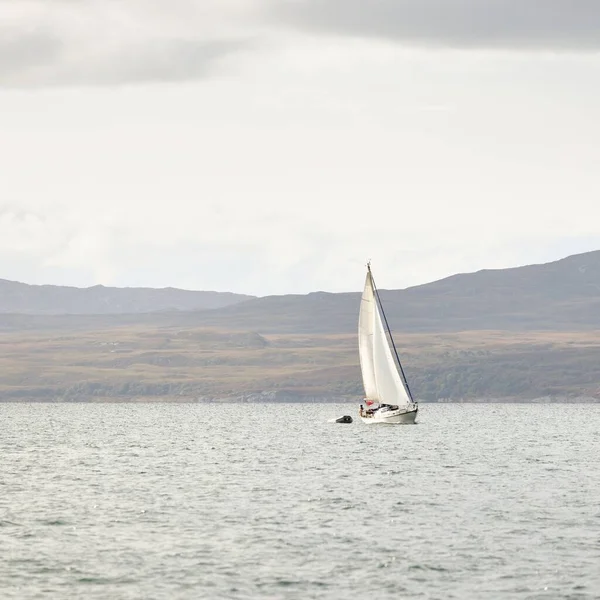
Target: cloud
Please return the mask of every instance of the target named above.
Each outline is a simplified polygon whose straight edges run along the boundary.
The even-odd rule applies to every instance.
[[[290,41],[289,27],[306,32],[392,40],[409,46],[569,50],[574,51],[600,50],[600,3],[596,0],[375,0],[367,4],[362,0],[152,0],[0,0],[0,87],[105,86],[150,82],[201,80],[229,67],[229,59],[256,48],[258,40]]]
[[[220,66],[220,60],[251,47],[253,36],[250,28],[241,26],[244,13],[235,0],[204,0],[201,4],[191,0],[182,0],[175,4],[160,3],[155,0],[51,0],[0,0],[0,87],[64,86],[69,85],[114,85],[143,82],[182,81],[204,78]]]
[[[467,48],[588,51],[600,49],[600,2],[596,0],[373,0],[367,3],[363,0],[270,0],[269,11],[271,17],[280,22],[311,31],[388,39],[409,45]]]

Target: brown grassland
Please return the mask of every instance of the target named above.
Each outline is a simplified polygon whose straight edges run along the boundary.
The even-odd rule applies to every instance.
[[[144,400],[197,401],[252,400],[265,391],[272,394],[257,399],[318,400],[359,400],[362,395],[355,334],[266,334],[201,327],[188,329],[137,325],[106,328],[94,331],[46,331],[8,332],[0,335],[0,400],[7,401],[121,401]],[[427,401],[530,400],[543,397],[558,400],[586,399],[592,401],[600,398],[600,374],[598,367],[600,336],[598,331],[572,332],[537,332],[466,331],[454,333],[396,333],[395,338],[413,393],[418,399]]]

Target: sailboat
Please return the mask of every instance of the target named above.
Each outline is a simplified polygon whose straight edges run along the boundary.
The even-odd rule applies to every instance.
[[[369,424],[381,423],[398,424],[414,424],[418,410],[418,405],[413,398],[396,349],[374,280],[369,262],[367,266],[367,274],[360,307],[358,332],[360,364],[365,394],[366,409],[361,405],[359,414],[363,422]]]

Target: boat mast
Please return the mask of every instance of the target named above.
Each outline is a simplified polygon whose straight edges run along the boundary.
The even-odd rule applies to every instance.
[[[411,401],[414,403],[414,400],[398,354],[393,338],[380,298],[371,270],[370,261],[367,264],[368,271],[370,275],[372,286],[376,296],[378,305],[382,315],[397,362],[404,386]]]

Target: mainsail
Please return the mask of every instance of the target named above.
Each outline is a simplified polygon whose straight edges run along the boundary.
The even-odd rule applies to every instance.
[[[362,297],[359,318],[359,355],[364,388],[367,400],[372,400],[379,403],[406,406],[410,404],[412,400],[401,377],[389,344],[383,322],[377,295],[371,272],[369,267]]]
[[[359,354],[363,383],[367,400],[379,401],[378,391],[375,372],[373,344],[375,325],[375,321],[374,316],[377,310],[371,273],[370,270],[367,275],[361,302],[359,317]]]

